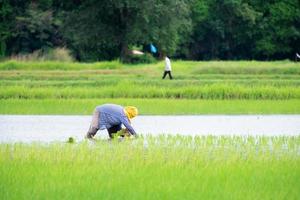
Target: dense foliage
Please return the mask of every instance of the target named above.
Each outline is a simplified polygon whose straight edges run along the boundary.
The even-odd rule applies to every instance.
[[[67,0],[63,1],[55,0],[0,0],[0,57],[8,56],[25,53],[31,53],[37,50],[46,52],[56,47],[65,47],[71,50],[77,60],[85,61],[108,60],[118,58],[125,59],[133,46],[143,46],[153,43],[159,50],[158,56],[169,55],[179,58],[200,60],[215,59],[258,59],[262,60],[279,59],[294,59],[295,53],[300,51],[300,2],[296,0],[168,0],[142,0],[138,1],[130,0]]]

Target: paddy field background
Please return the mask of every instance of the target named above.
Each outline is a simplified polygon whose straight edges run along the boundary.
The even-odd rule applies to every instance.
[[[163,134],[157,136],[143,135],[137,139],[113,140],[84,141],[72,143],[62,142],[40,143],[0,143],[0,199],[7,199],[300,199],[300,129],[298,134],[291,136],[255,136],[240,134],[244,136],[197,136],[167,135]],[[174,80],[161,80],[164,62],[146,65],[124,65],[117,61],[92,63],[32,62],[6,61],[0,63],[0,114],[53,115],[90,115],[96,105],[109,102],[125,105],[134,105],[138,107],[141,115],[257,114],[300,114],[300,65],[290,61],[267,62],[248,61],[230,62],[217,61],[206,62],[172,61]]]
[[[287,61],[269,62],[247,61],[233,62],[202,62],[180,61],[172,62],[174,80],[161,80],[164,66],[163,61],[155,64],[133,65],[125,65],[115,61],[110,62],[88,63],[32,62],[7,61],[0,63],[0,114],[90,114],[96,105],[107,102],[117,103],[127,105],[134,105],[138,107],[141,114],[262,114],[295,114],[300,113],[300,65],[296,63]]]

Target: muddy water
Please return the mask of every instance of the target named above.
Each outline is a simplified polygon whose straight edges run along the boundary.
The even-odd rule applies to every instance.
[[[132,124],[138,133],[143,134],[151,134],[155,135],[164,133],[169,134],[194,135],[265,135],[269,136],[286,135],[300,135],[300,115],[200,115],[196,116],[192,116],[140,116],[133,120]],[[41,115],[0,115],[0,143],[19,142],[36,142],[41,141],[45,142],[60,141],[65,141],[69,137],[74,137],[77,141],[82,140],[89,126],[91,116],[87,116]],[[107,138],[107,131],[99,131],[96,136],[100,137]]]

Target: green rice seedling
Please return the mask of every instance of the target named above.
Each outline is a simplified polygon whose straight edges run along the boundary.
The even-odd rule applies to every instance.
[[[93,63],[27,62],[8,61],[0,63],[0,99],[2,103],[0,113],[20,113],[44,114],[48,113],[63,114],[90,114],[91,107],[107,101],[119,103],[128,103],[140,106],[145,114],[187,114],[216,113],[247,113],[299,113],[299,108],[297,101],[300,97],[300,83],[299,64],[287,61],[277,62],[258,62],[254,61],[226,62],[205,62],[173,61],[175,79],[171,81],[161,79],[164,62],[147,65],[123,65],[117,61]],[[152,106],[146,106],[148,102]]]
[[[109,141],[101,140],[91,144],[86,141],[73,145],[62,143],[40,144],[36,143],[30,144],[0,144],[0,199],[6,199],[35,198],[42,199],[46,198],[55,199],[61,198],[68,199],[86,198],[91,199],[175,199],[202,199],[295,199],[299,196],[300,158],[300,136],[292,136],[261,137],[255,136],[180,136],[161,135],[157,136],[145,135],[135,140],[125,140],[121,142],[114,140]]]
[[[106,103],[114,103],[124,105],[134,105],[138,107],[141,115],[171,115],[204,114],[296,114],[300,113],[300,100],[291,99],[293,100],[217,100],[173,99],[138,99],[126,98],[128,99],[120,98],[105,98],[101,99],[0,99],[0,114],[68,114],[91,115],[95,106]]]
[[[250,61],[220,61],[216,62],[212,61],[208,62],[179,61],[178,61],[172,61],[173,69],[177,70],[179,75],[186,73],[193,74],[300,74],[299,64],[293,62],[287,61],[268,62]],[[152,64],[128,65],[124,65],[117,61],[90,63],[82,63],[60,62],[51,61],[41,62],[23,62],[11,60],[11,61],[0,62],[0,70],[88,70],[111,69],[120,69],[124,70],[141,69],[149,71],[155,71],[157,72],[162,70],[164,63],[160,62]]]
[[[75,87],[67,86],[62,88],[60,87],[35,87],[13,86],[0,86],[0,98],[4,99],[13,98],[24,98],[28,99],[33,98],[39,99],[50,98],[64,99],[73,98],[80,98],[78,99],[87,98],[165,98],[188,99],[296,99],[300,98],[300,87],[284,87],[262,86],[248,86],[224,84],[218,84],[204,85],[199,87],[195,86],[190,86],[182,88],[162,87],[146,86],[138,86],[122,82],[119,84],[114,86],[92,87]]]
[[[0,84],[11,85],[19,82],[23,85],[29,85],[33,86],[42,84],[46,86],[64,86],[64,84],[68,85],[72,84],[72,86],[91,86],[114,85],[124,80],[136,85],[143,86],[161,86],[162,80],[147,74],[139,77],[133,77],[132,75],[116,74],[112,71],[104,74],[99,73],[99,71],[89,71],[84,71],[13,71],[1,71],[0,76],[1,80]],[[202,86],[201,85],[216,83],[223,83],[247,85],[270,85],[287,86],[291,85],[295,86],[299,85],[299,75],[282,75],[278,74],[264,75],[246,75],[240,74],[236,75],[218,74],[199,74],[198,76],[185,74],[181,79],[177,78],[172,81],[164,81],[164,86],[173,87],[182,87],[194,85]]]
[[[67,143],[72,143],[70,144],[75,143],[75,139],[73,137],[69,137],[67,141]]]

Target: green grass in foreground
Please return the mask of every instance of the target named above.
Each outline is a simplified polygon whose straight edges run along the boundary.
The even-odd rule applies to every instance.
[[[93,144],[84,142],[80,144],[0,144],[0,199],[231,199],[298,199],[300,195],[300,148],[300,137],[211,137],[158,136],[120,142],[116,141],[100,141]]]
[[[140,114],[147,115],[151,114],[155,115],[160,114],[177,114],[181,115],[186,114],[300,114],[300,99],[292,100],[187,100],[165,99],[41,99],[43,100],[35,99],[0,99],[0,114],[77,114],[81,115],[85,114],[90,115],[96,106],[105,103],[114,103],[124,105],[133,105],[138,107]]]

